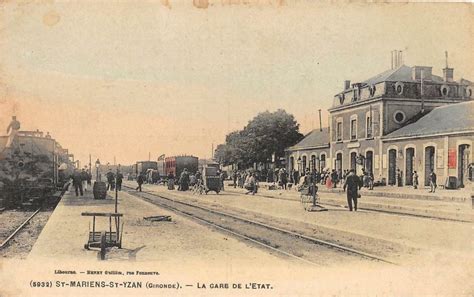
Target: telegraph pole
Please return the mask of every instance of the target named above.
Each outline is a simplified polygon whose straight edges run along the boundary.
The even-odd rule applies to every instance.
[[[322,120],[321,113],[321,109],[317,110],[319,111],[319,118],[320,130],[322,133]]]

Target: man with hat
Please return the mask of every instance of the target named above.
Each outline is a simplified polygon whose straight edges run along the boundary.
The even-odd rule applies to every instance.
[[[351,169],[346,179],[343,188],[345,192],[347,187],[347,198],[348,206],[350,211],[353,211],[353,203],[354,205],[354,210],[357,211],[357,200],[359,197],[359,193],[357,192],[361,189],[362,184],[359,177],[355,174],[355,170]]]

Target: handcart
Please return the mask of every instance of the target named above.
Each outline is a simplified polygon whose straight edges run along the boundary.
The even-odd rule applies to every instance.
[[[327,211],[327,209],[321,206],[320,203],[320,199],[318,193],[318,188],[316,185],[312,184],[310,185],[305,185],[301,186],[298,190],[300,193],[300,201],[302,206],[304,210],[309,211]]]
[[[121,248],[122,244],[123,222],[120,226],[121,221],[120,218],[124,215],[121,213],[108,213],[88,212],[84,212],[80,214],[83,216],[92,216],[92,231],[89,224],[88,242],[83,247],[88,250],[91,248],[99,248],[101,260],[105,260],[106,248],[111,247],[116,247]],[[96,217],[104,217],[109,219],[109,231],[96,231]]]

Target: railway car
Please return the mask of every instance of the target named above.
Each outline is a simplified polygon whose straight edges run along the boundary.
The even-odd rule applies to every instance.
[[[171,171],[176,177],[179,177],[184,169],[185,168],[191,173],[195,173],[198,169],[198,158],[193,156],[175,156],[171,157],[166,157],[165,160],[165,172],[167,176]]]
[[[140,174],[146,174],[149,169],[157,170],[157,162],[155,161],[139,161],[135,164],[137,165],[134,167],[136,176],[137,175]]]
[[[11,208],[33,206],[38,206],[50,201],[54,193],[65,185],[69,181],[69,177],[74,169],[74,164],[70,161],[68,151],[62,148],[55,140],[50,137],[44,137],[42,132],[38,131],[19,131],[10,147],[6,147],[7,140],[7,136],[0,136],[0,207]]]
[[[167,176],[166,169],[166,163],[164,159],[162,160],[158,160],[157,163],[157,167],[158,173],[160,177],[161,178],[165,178]]]

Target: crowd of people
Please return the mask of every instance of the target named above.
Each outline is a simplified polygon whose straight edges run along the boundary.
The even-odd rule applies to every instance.
[[[274,185],[283,190],[289,190],[294,186],[298,189],[305,188],[314,198],[318,189],[317,185],[322,185],[328,188],[336,188],[340,186],[346,191],[348,207],[350,211],[357,210],[357,199],[360,198],[359,190],[363,187],[373,190],[374,184],[374,177],[372,173],[367,171],[363,168],[361,173],[358,177],[354,169],[348,170],[336,170],[324,169],[320,172],[314,169],[312,170],[308,169],[300,174],[297,170],[293,170],[289,172],[284,168],[266,171],[266,181]],[[262,178],[265,180],[264,174],[257,170],[233,170],[230,177],[233,182],[230,186],[245,189],[247,194],[255,195],[258,191],[259,183]],[[201,170],[191,173],[185,168],[178,177],[175,177],[173,172],[169,172],[165,180],[167,185],[168,190],[175,190],[176,185],[178,191],[187,191],[196,185],[202,185],[203,183]],[[70,177],[77,197],[83,194],[90,186],[92,177],[86,167],[80,171],[76,169]],[[109,169],[106,174],[107,184],[107,190],[116,190],[121,191],[122,185],[123,175],[118,169],[116,173]],[[147,173],[140,173],[137,177],[137,191],[142,191],[142,184],[146,182],[149,183],[159,183],[164,181],[161,178],[150,180]],[[432,169],[429,176],[430,192],[435,193],[437,186],[437,177]],[[224,182],[228,177],[227,172],[218,170],[217,175],[219,178],[219,190],[224,191]],[[395,185],[401,186],[403,177],[401,171],[397,168],[396,173]],[[419,185],[419,177],[415,170],[412,175],[413,181],[413,186],[416,190]]]

